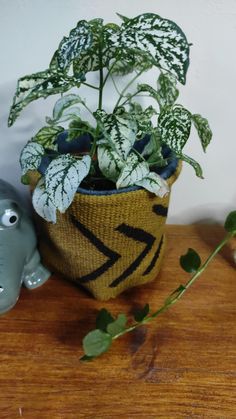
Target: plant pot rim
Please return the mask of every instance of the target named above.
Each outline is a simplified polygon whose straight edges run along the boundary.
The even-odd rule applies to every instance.
[[[182,165],[180,160],[175,157],[171,159],[167,166],[161,169],[160,170],[158,174],[164,179],[168,181],[166,182],[171,186],[177,178],[181,170]],[[137,191],[139,190],[143,190],[144,189],[140,186],[130,186],[125,188],[106,190],[93,190],[87,189],[80,187],[78,187],[77,192],[78,193],[85,195],[103,196],[110,195],[119,194]]]

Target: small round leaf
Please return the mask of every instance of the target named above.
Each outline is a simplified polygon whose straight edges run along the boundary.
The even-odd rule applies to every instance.
[[[112,341],[112,337],[109,334],[97,329],[94,330],[87,334],[83,340],[83,347],[85,355],[89,357],[95,357],[100,355],[107,351],[111,345]]]
[[[181,266],[186,272],[191,273],[196,272],[201,265],[201,261],[200,257],[197,252],[193,249],[189,248],[187,253],[186,254],[181,256],[180,259],[180,264]]]
[[[229,213],[226,219],[224,226],[225,230],[229,232],[236,232],[236,211],[233,211]]]

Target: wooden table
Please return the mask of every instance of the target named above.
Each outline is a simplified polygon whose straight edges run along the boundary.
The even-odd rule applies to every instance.
[[[104,307],[116,314],[123,312],[129,315],[134,308],[149,302],[153,310],[157,308],[168,294],[189,277],[178,265],[178,259],[189,247],[196,248],[204,259],[223,236],[223,229],[219,227],[195,225],[191,226],[167,226],[168,248],[162,271],[157,280],[148,285],[128,291],[114,301],[103,303],[95,301],[72,283],[53,277],[41,288],[34,291],[22,289],[20,300],[12,311],[0,318],[0,418],[59,419],[86,418],[92,419],[135,418],[143,419],[156,418],[236,418],[236,272],[232,257],[232,249],[236,244],[234,240],[213,262],[207,271],[179,302],[152,324],[116,341],[109,353],[90,363],[82,363],[78,360],[82,353],[81,342],[84,335],[93,328],[97,310]]]

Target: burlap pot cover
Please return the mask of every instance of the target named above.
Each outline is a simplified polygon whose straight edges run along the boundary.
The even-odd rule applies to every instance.
[[[36,215],[36,222],[39,235],[39,247],[43,262],[52,272],[57,272],[81,285],[92,293],[95,298],[103,301],[115,297],[128,288],[143,284],[156,278],[161,266],[165,245],[165,239],[164,230],[168,209],[170,194],[164,198],[160,198],[142,188],[134,188],[130,191],[90,192],[83,190],[77,194],[73,202],[65,214],[57,213],[57,223],[53,224],[46,222],[40,217]],[[177,178],[181,169],[181,164],[179,163],[174,173],[167,180],[170,187]]]

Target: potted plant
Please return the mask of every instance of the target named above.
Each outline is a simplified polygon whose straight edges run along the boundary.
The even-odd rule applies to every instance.
[[[53,270],[58,270],[90,290],[95,297],[104,300],[114,297],[127,288],[154,279],[159,271],[165,243],[164,229],[171,186],[179,174],[182,160],[192,165],[198,177],[202,177],[202,169],[197,162],[183,153],[183,149],[189,137],[192,124],[196,127],[204,152],[210,141],[212,134],[207,120],[198,114],[193,114],[178,103],[178,82],[185,84],[189,60],[189,44],[182,30],[173,22],[152,13],[146,13],[133,18],[121,17],[121,24],[104,24],[103,19],[81,20],[67,37],[63,38],[53,56],[48,69],[19,78],[9,118],[9,125],[12,125],[24,107],[34,100],[60,93],[61,97],[56,101],[51,117],[46,117],[46,125],[40,129],[26,145],[21,153],[22,181],[33,186],[33,205],[38,217],[40,249],[45,263]],[[97,105],[90,104],[76,92],[82,85],[97,91]],[[150,69],[156,70],[157,75],[153,85],[137,83],[137,79]],[[146,107],[141,105],[137,98],[144,95],[148,96],[153,104]],[[107,93],[115,97],[113,109],[107,109],[105,97]],[[98,83],[92,85],[89,78],[92,71],[98,73]],[[93,121],[81,119],[81,108],[86,109]],[[105,91],[109,80],[114,84],[114,90]],[[118,85],[125,80],[127,84],[121,89]]]

